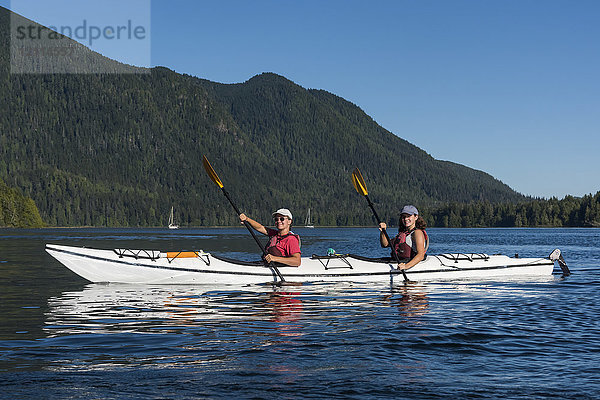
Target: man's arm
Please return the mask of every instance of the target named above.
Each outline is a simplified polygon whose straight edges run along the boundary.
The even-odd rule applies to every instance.
[[[268,262],[276,262],[291,266],[297,267],[301,265],[301,253],[295,253],[288,257],[275,256],[270,254],[269,254],[265,256],[265,260]]]
[[[244,222],[248,222],[251,227],[257,231],[265,235],[267,235],[267,229],[261,224],[242,213],[239,217],[241,222],[244,223]]]

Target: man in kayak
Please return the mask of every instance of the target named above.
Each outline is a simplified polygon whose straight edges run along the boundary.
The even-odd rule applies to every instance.
[[[418,215],[418,211],[416,207],[411,205],[407,205],[402,209],[399,221],[399,226],[398,233],[395,238],[391,239],[392,245],[392,252],[395,252],[399,260],[398,269],[406,270],[414,266],[424,259],[429,243],[428,237],[426,231],[426,223],[423,218]],[[386,224],[382,222],[379,226],[380,234],[380,242],[382,247],[391,247],[387,239],[383,232],[386,228]]]
[[[265,257],[265,261],[270,262],[277,262],[291,266],[300,266],[301,262],[300,237],[291,231],[291,227],[293,218],[291,213],[288,209],[282,208],[273,213],[273,219],[277,230],[266,227],[242,213],[239,217],[241,222],[248,222],[253,229],[265,235],[269,236],[269,241],[265,249],[267,253]]]

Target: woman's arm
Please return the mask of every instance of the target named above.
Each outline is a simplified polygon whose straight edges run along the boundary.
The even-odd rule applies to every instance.
[[[389,247],[390,245],[388,241],[384,232],[387,226],[386,225],[383,221],[379,224],[380,236],[380,241],[381,247],[386,248],[384,247]]]
[[[256,221],[253,220],[244,214],[243,213],[239,215],[239,216],[241,223],[248,222],[251,227],[257,231],[265,235],[267,235],[267,231],[265,227],[261,224]]]

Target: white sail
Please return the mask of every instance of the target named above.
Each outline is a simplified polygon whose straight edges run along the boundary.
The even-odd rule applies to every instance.
[[[305,227],[308,228],[314,228],[314,226],[311,221],[310,214],[310,208],[308,208],[307,217],[306,215],[305,223]]]
[[[172,206],[170,213],[168,225],[169,230],[170,229],[177,229],[180,227],[174,223],[174,210]]]

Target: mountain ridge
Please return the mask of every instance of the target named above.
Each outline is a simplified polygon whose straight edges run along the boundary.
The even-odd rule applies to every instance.
[[[167,211],[175,204],[177,221],[182,225],[234,225],[236,217],[215,186],[209,181],[201,167],[201,155],[207,155],[228,189],[246,212],[263,220],[270,217],[270,211],[285,205],[299,215],[311,206],[316,225],[356,225],[372,223],[372,217],[350,183],[350,173],[354,167],[360,167],[381,214],[393,219],[403,203],[413,203],[425,209],[438,207],[452,201],[516,202],[526,198],[487,173],[446,161],[436,160],[424,151],[381,127],[359,107],[336,95],[320,89],[305,89],[283,76],[272,73],[259,74],[242,83],[222,84],[156,67],[143,74],[9,74],[9,42],[0,39],[0,105],[11,111],[0,117],[0,177],[35,200],[45,221],[51,225],[122,226],[159,226],[165,224]],[[85,53],[76,59],[105,63],[105,58],[79,44],[77,51]],[[0,29],[6,34],[11,12],[0,8]]]

